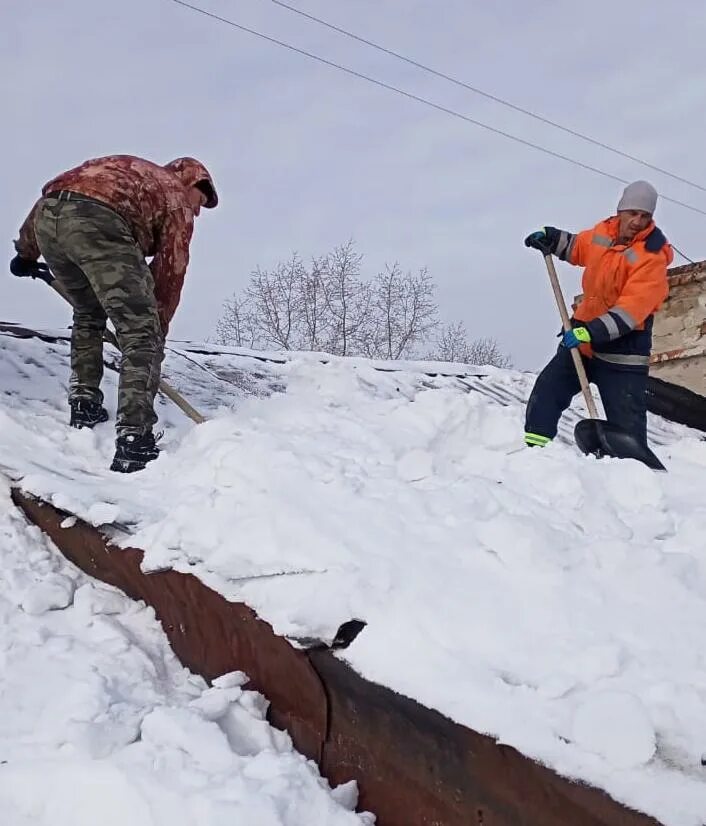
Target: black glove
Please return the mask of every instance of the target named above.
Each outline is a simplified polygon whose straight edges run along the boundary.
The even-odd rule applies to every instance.
[[[541,230],[533,232],[525,238],[524,242],[525,246],[536,249],[546,255],[555,253],[561,236],[561,231],[553,227],[543,227]]]
[[[46,281],[52,278],[48,265],[46,263],[28,260],[22,257],[18,254],[10,261],[10,272],[14,275],[20,277],[25,277],[40,278]]]
[[[538,231],[534,231],[525,238],[524,243],[526,247],[536,249],[546,254],[550,253],[550,249],[548,247],[548,243],[545,231],[543,229]]]
[[[552,254],[562,261],[570,261],[576,238],[575,234],[549,226],[545,226],[541,230],[533,232],[526,238],[524,242],[526,246],[539,250],[545,256]]]

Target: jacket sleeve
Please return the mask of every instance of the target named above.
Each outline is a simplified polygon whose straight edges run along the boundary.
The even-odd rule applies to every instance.
[[[667,297],[669,290],[667,274],[667,258],[661,253],[644,253],[630,273],[620,294],[614,305],[602,315],[587,324],[592,342],[599,344],[625,336],[644,323],[646,319],[656,311]]]
[[[185,276],[189,261],[189,247],[193,231],[193,213],[187,208],[178,208],[168,214],[160,232],[157,250],[150,265],[154,281],[154,287],[162,329],[165,334],[178,306]]]
[[[19,237],[14,242],[16,252],[23,258],[29,261],[37,261],[41,254],[37,241],[34,226],[34,220],[39,203],[41,198],[34,205],[25,219],[19,231]]]
[[[588,229],[575,234],[568,234],[569,237],[567,243],[565,260],[574,265],[584,267],[588,266],[589,251],[594,231],[593,229]]]

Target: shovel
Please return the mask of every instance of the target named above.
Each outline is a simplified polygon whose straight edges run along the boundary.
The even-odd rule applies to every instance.
[[[626,459],[636,459],[652,469],[666,471],[665,467],[647,445],[643,443],[634,436],[621,428],[599,418],[579,349],[572,347],[570,351],[590,418],[579,421],[574,429],[574,438],[580,450],[585,454],[592,454],[600,458],[604,456]],[[568,332],[572,327],[552,257],[548,253],[544,258],[550,281],[561,317],[563,330]]]

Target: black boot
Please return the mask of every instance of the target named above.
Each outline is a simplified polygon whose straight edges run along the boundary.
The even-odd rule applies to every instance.
[[[86,428],[90,429],[94,427],[98,424],[107,421],[109,417],[107,411],[100,402],[84,399],[74,399],[69,402],[70,406],[70,426],[77,429]]]
[[[144,469],[147,463],[156,459],[159,454],[159,449],[156,445],[154,436],[152,432],[141,434],[135,434],[119,435],[116,439],[116,451],[110,469],[117,472],[130,473]]]

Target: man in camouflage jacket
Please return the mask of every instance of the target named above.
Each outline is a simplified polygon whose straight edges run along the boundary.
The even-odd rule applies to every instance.
[[[122,155],[93,159],[54,178],[42,188],[42,194],[21,227],[10,268],[14,275],[39,275],[47,266],[37,262],[41,254],[74,306],[69,399],[72,427],[90,427],[108,419],[100,386],[103,372],[102,343],[107,318],[112,322],[122,353],[118,399],[116,453],[110,469],[125,472],[140,470],[158,454],[152,429],[157,420],[154,407],[164,351],[164,340],[179,300],[187,267],[194,220],[202,207],[213,208],[219,203],[215,187],[206,166],[192,158],[180,158],[162,166],[137,157]]]

